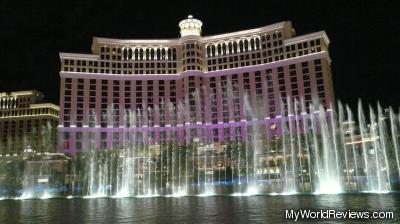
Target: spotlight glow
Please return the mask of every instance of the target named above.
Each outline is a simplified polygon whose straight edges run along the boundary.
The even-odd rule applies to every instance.
[[[212,191],[207,191],[201,194],[195,195],[198,197],[207,197],[217,195]]]
[[[391,192],[389,191],[362,191],[362,193],[373,194],[387,194]]]
[[[84,196],[83,198],[87,199],[98,198],[104,198],[108,196],[104,194],[94,194],[92,195]]]
[[[276,195],[285,195],[283,196],[290,195],[295,195],[299,193],[296,192],[283,192]]]
[[[48,199],[52,197],[52,196],[49,192],[45,192],[40,198],[41,199]]]
[[[134,197],[139,198],[148,198],[155,197],[159,197],[160,195],[156,193],[157,194],[153,194],[149,193],[150,194],[138,195]]]
[[[126,190],[124,190],[119,192],[114,196],[112,197],[114,198],[121,198],[130,197],[130,195],[128,191]]]
[[[172,194],[171,197],[183,197],[188,195],[186,190],[180,190],[177,192]]]
[[[24,191],[22,195],[19,197],[15,199],[19,200],[23,200],[30,199],[34,198],[33,193],[31,192]]]
[[[332,181],[327,180],[329,181],[322,181],[320,184],[318,191],[315,192],[315,194],[337,194],[342,193],[341,187],[337,181]]]

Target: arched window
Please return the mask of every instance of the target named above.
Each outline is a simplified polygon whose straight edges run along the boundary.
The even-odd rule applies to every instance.
[[[140,48],[139,53],[139,59],[142,60],[143,60],[144,52],[142,48]]]
[[[233,42],[233,47],[234,53],[237,53],[237,49],[238,51],[237,46],[237,42],[235,42],[237,41]]]
[[[125,47],[123,50],[123,58],[124,60],[128,60],[128,51]]]
[[[239,43],[239,51],[242,52],[243,52],[243,40],[240,40]]]
[[[210,57],[211,55],[211,47],[208,45],[206,49],[207,49],[207,57]]]
[[[248,47],[249,49],[249,44],[247,39],[245,39],[244,42],[244,51],[248,51],[249,50]]]
[[[228,44],[228,52],[231,53],[232,53],[232,44],[230,41]]]
[[[151,48],[150,53],[150,59],[153,60],[154,60],[155,52],[154,53],[154,48]]]
[[[170,60],[172,59],[172,50],[169,48],[167,52],[168,56],[167,54],[168,60]]]
[[[150,50],[147,48],[145,52],[146,53],[145,56],[145,60],[149,60],[150,56]]]
[[[129,48],[128,51],[127,60],[129,60],[133,59],[133,57],[132,53],[133,53],[131,48]]]
[[[223,55],[226,55],[226,45],[224,42],[222,45],[222,49]]]
[[[160,60],[161,58],[161,53],[160,48],[157,48],[156,54],[157,60]]]
[[[139,50],[137,48],[135,49],[134,58],[135,60],[139,60]]]
[[[162,58],[163,60],[166,59],[166,52],[164,47],[161,51]]]
[[[259,38],[256,38],[256,49],[260,49],[260,42]]]
[[[255,50],[255,43],[253,37],[250,41],[250,44],[251,50]]]
[[[172,53],[173,60],[176,60],[177,59],[177,55],[176,50],[177,49],[173,48]]]
[[[215,45],[212,45],[211,50],[212,57],[213,56],[215,56]]]
[[[219,44],[218,43],[217,48],[218,55],[221,55],[221,44]]]

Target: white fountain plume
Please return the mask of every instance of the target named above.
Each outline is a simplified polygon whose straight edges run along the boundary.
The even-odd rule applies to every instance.
[[[336,167],[337,162],[335,160],[335,154],[331,136],[329,131],[329,127],[326,119],[334,119],[331,117],[327,118],[327,114],[322,105],[320,103],[318,113],[317,111],[318,117],[319,127],[321,132],[322,142],[321,147],[322,145],[322,156],[320,159],[322,166],[322,171],[319,182],[319,188],[316,193],[322,194],[320,193],[327,194],[336,194],[342,192],[341,186],[339,181],[339,178]]]
[[[347,188],[346,188],[348,191],[351,190],[351,184],[350,186],[351,181],[350,180],[349,165],[349,161],[346,147],[346,143],[344,125],[344,118],[345,120],[344,110],[342,105],[340,101],[339,101],[338,105],[339,111],[339,116],[338,120],[339,124],[339,128],[340,138],[341,142],[342,152],[344,159],[345,165],[346,181],[345,181]]]
[[[393,152],[395,155],[397,170],[397,174],[400,181],[400,168],[399,149],[398,132],[398,128],[396,116],[393,111],[393,108],[390,107],[389,111],[390,111],[389,117],[390,121],[391,131],[393,147]]]

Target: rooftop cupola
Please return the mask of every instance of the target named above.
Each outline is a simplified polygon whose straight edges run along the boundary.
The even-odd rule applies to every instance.
[[[179,23],[181,37],[193,35],[196,36],[201,36],[201,31],[202,23],[200,20],[193,18],[193,16],[192,15],[188,15],[188,18],[183,20]]]

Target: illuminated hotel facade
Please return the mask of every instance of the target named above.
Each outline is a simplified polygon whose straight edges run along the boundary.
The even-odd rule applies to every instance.
[[[23,151],[26,147],[30,146],[34,151],[41,152],[57,151],[57,128],[59,117],[59,106],[49,103],[43,103],[44,96],[41,92],[34,90],[29,90],[27,91],[21,91],[6,93],[7,92],[0,93],[0,154],[17,154]]]
[[[212,36],[201,36],[202,22],[190,16],[179,23],[181,38],[173,39],[145,40],[126,40],[93,37],[92,54],[60,53],[61,67],[59,141],[59,150],[71,153],[84,150],[88,138],[92,139],[98,149],[118,148],[124,145],[128,134],[137,137],[137,133],[142,133],[143,144],[175,141],[181,144],[188,144],[195,140],[209,144],[233,141],[246,141],[250,135],[252,125],[258,125],[257,134],[268,139],[275,135],[279,135],[282,119],[295,114],[304,114],[308,112],[308,105],[316,101],[327,109],[334,107],[334,98],[328,47],[329,39],[324,31],[297,36],[290,21],[286,21],[254,29]],[[302,101],[305,106],[292,113],[286,101],[296,98]]]

